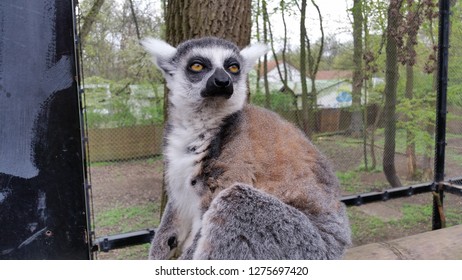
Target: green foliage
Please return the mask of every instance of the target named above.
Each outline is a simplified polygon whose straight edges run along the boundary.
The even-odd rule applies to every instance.
[[[139,83],[147,80],[161,82],[161,77],[159,72],[155,71],[149,58],[139,44],[139,38],[137,38],[137,30],[142,38],[149,36],[160,37],[164,24],[160,9],[160,3],[153,1],[133,1],[137,22],[136,26],[133,20],[133,16],[128,1],[105,0],[103,5],[93,24],[89,34],[85,39],[82,50],[83,60],[82,66],[86,77],[93,76],[99,76],[111,80],[118,81],[124,79],[128,79],[134,83]],[[89,0],[84,0],[78,3],[83,15],[87,15],[93,1]]]
[[[452,85],[448,86],[447,93],[448,101],[448,105],[459,106],[459,107],[462,106],[462,83],[460,84],[450,84]]]
[[[407,138],[406,135],[401,136],[408,142],[400,144],[401,147],[406,147],[407,144],[415,144],[422,147],[418,149],[421,155],[430,152],[423,147],[425,147],[434,143],[433,134],[427,131],[427,127],[431,126],[435,123],[436,115],[435,108],[436,93],[433,87],[433,79],[432,75],[421,73],[423,72],[416,71],[414,75],[413,92],[413,98],[408,98],[404,96],[405,88],[405,79],[400,79],[398,85],[398,102],[396,110],[398,116],[397,129],[403,129],[411,133],[415,137]],[[397,142],[404,140],[397,137]]]
[[[277,91],[274,91],[270,93],[270,104],[271,108],[270,109],[277,111],[286,111],[295,110],[296,108],[294,104],[294,99],[291,95],[282,93]],[[251,96],[251,103],[256,105],[259,106],[264,107],[266,98],[265,94],[261,93],[256,93],[252,95]]]
[[[125,81],[115,82],[106,80],[99,77],[91,77],[86,80],[85,98],[86,108],[86,117],[88,128],[99,128],[122,127],[137,125],[144,125],[162,123],[164,115],[163,96],[163,86],[159,84],[140,84],[131,86],[129,81]]]

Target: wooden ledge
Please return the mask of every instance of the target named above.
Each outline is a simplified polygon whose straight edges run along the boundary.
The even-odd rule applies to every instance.
[[[455,226],[439,230],[431,231],[386,242],[374,243],[351,248],[344,255],[344,260],[462,260],[462,225]]]

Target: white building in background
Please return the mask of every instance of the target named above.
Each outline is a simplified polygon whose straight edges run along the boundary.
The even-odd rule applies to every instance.
[[[152,117],[151,112],[148,110],[152,108],[152,102],[158,98],[163,97],[164,90],[162,85],[129,85],[130,99],[129,97],[128,104],[130,108],[130,112],[138,119],[148,119]]]
[[[84,86],[86,106],[86,110],[90,110],[95,113],[103,115],[108,115],[110,112],[110,105],[111,93],[109,84],[85,84]]]
[[[317,96],[317,105],[321,108],[338,108],[351,106],[352,100],[351,96],[353,71],[337,70],[329,70],[327,71],[318,71],[315,82],[318,95]],[[301,108],[301,74],[299,70],[292,65],[287,63],[286,65],[288,81],[287,82],[288,86],[294,91],[298,98],[298,107]],[[278,71],[276,61],[269,61],[267,69],[269,86],[271,91],[277,91],[284,92],[284,86],[281,80]],[[372,78],[373,86],[383,82],[383,79],[377,78]],[[311,79],[306,78],[308,90],[309,92],[311,88]],[[283,76],[284,70],[283,63],[279,62],[279,68]],[[260,70],[261,78],[263,75],[263,65]]]

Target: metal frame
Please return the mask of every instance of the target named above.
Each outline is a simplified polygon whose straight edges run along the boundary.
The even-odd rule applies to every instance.
[[[364,204],[411,196],[424,193],[433,193],[433,206],[432,229],[438,229],[444,227],[444,214],[442,210],[443,204],[444,191],[456,195],[462,196],[462,177],[445,180],[444,176],[445,158],[446,134],[447,96],[449,32],[450,0],[439,0],[439,14],[438,71],[438,81],[436,114],[435,147],[435,168],[434,181],[420,184],[389,189],[379,192],[372,192],[345,196],[340,200],[348,206],[359,206]],[[152,239],[155,233],[155,228],[133,232],[113,235],[96,238],[93,242],[92,250],[106,252],[110,250],[147,243]]]

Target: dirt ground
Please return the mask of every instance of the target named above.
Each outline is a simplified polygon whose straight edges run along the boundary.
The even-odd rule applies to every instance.
[[[96,214],[112,208],[116,205],[120,207],[124,207],[155,202],[160,200],[162,181],[162,160],[140,160],[138,161],[109,164],[105,166],[97,166],[91,167],[91,173],[93,204],[94,209]]]

